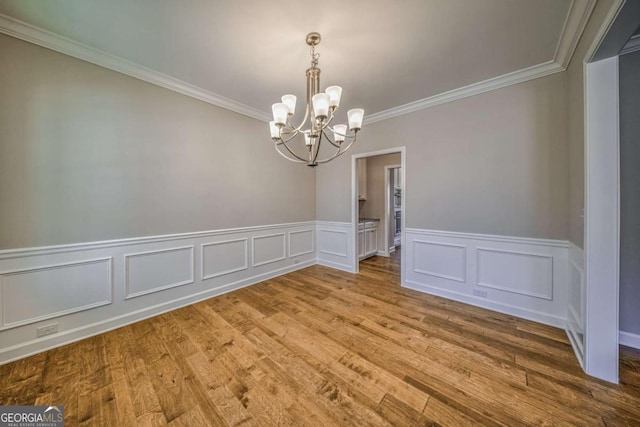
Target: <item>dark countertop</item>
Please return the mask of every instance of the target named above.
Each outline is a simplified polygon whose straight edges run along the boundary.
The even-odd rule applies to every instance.
[[[381,220],[378,218],[359,218],[359,223],[368,222],[378,222]]]

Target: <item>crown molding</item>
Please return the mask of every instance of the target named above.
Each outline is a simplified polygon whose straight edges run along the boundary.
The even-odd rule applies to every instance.
[[[44,47],[130,76],[235,112],[265,122],[271,120],[270,114],[150,69],[86,45],[39,28],[0,13],[0,32]],[[365,125],[417,111],[460,99],[531,80],[566,70],[597,0],[572,0],[554,55],[553,60],[462,87],[365,116]]]
[[[365,117],[366,125],[380,121],[410,113],[479,94],[523,82],[555,73],[564,70],[559,65],[552,61],[544,63],[476,83],[455,89],[436,95],[372,114]]]
[[[635,35],[628,41],[618,55],[622,55],[638,51],[640,50],[640,35]]]
[[[553,60],[466,86],[375,113],[365,117],[365,125],[432,107],[449,102],[546,76],[558,72],[565,71],[574,53],[583,31],[595,6],[596,0],[572,0],[554,55]]]
[[[262,121],[269,121],[271,116],[267,113],[188,83],[92,47],[15,19],[0,13],[0,32],[5,34],[97,65],[147,82],[228,110]]]
[[[567,68],[570,62],[587,23],[596,4],[596,0],[572,0],[567,16],[565,20],[561,34],[554,56],[554,62],[561,66],[564,71]]]

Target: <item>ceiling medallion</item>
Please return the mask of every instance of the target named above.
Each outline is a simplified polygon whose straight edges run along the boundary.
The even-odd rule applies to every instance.
[[[306,35],[306,43],[310,46],[311,66],[306,72],[307,85],[305,115],[299,126],[295,126],[292,122],[297,100],[296,96],[289,94],[282,96],[282,102],[272,104],[273,119],[270,123],[270,129],[271,137],[275,144],[275,149],[285,158],[295,162],[304,163],[312,167],[328,162],[345,153],[355,142],[356,136],[362,125],[364,110],[359,108],[352,109],[347,112],[349,133],[346,124],[336,124],[331,126],[335,111],[339,106],[342,90],[340,86],[328,86],[324,92],[320,92],[320,70],[317,66],[319,54],[315,52],[315,47],[322,41],[319,33],[313,32]],[[296,142],[296,138],[300,134],[304,135],[304,143],[308,152],[306,158],[298,155],[291,145]],[[325,140],[333,146],[331,156],[318,159],[321,143]],[[302,138],[297,138],[301,142]],[[345,139],[349,140],[346,144]]]

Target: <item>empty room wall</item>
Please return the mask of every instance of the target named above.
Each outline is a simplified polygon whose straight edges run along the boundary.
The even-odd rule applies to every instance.
[[[417,112],[371,124],[364,127],[355,146],[355,152],[369,152],[406,145],[407,154],[406,187],[406,227],[539,238],[565,239],[567,235],[567,197],[566,84],[565,72],[455,101]],[[316,216],[319,221],[350,221],[350,187],[339,184],[350,182],[350,157],[344,156],[317,170],[317,187]]]
[[[106,69],[0,34],[0,193],[0,249],[72,243],[313,220],[315,213],[315,182],[313,169],[284,161],[273,149],[266,124]]]

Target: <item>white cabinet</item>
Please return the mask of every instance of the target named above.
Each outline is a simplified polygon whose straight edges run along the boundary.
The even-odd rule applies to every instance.
[[[367,221],[358,225],[358,256],[360,260],[376,255],[378,243],[378,221]]]
[[[361,158],[357,160],[357,164],[358,186],[358,200],[367,200],[367,158]]]

